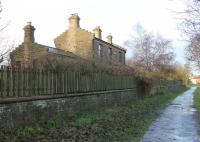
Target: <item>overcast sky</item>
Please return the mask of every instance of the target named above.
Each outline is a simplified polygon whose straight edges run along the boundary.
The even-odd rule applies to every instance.
[[[4,21],[10,21],[10,25],[7,29],[7,35],[17,43],[23,42],[23,32],[22,28],[25,26],[28,21],[31,21],[33,26],[36,28],[35,35],[36,42],[54,47],[53,39],[63,32],[68,28],[68,20],[69,16],[73,13],[78,13],[81,19],[80,23],[81,27],[87,30],[91,31],[95,26],[100,26],[102,30],[102,35],[104,39],[110,32],[113,36],[113,40],[115,43],[123,46],[124,42],[129,39],[134,25],[138,23],[142,24],[147,30],[162,34],[165,37],[174,40],[174,44],[176,47],[175,51],[177,55],[177,60],[182,63],[184,63],[184,43],[182,43],[180,33],[177,29],[177,16],[171,11],[182,11],[184,7],[183,0],[115,0],[2,0],[3,11],[2,16]],[[128,49],[127,57],[131,57],[132,51]]]

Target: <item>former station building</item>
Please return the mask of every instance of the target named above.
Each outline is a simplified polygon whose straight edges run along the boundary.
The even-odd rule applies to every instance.
[[[106,42],[102,38],[102,29],[98,26],[91,32],[88,31],[80,27],[80,17],[76,14],[72,14],[69,18],[69,26],[67,30],[62,33],[54,39],[55,47],[51,47],[44,45],[36,43],[34,35],[35,27],[31,25],[30,21],[24,28],[24,40],[22,44],[17,47],[14,51],[10,53],[11,63],[12,67],[47,68],[57,68],[57,66],[69,67],[78,65],[80,68],[80,64],[84,65],[88,63],[106,65],[104,66],[109,66],[125,68],[127,67],[125,64],[125,59],[126,49],[123,48],[113,43],[113,38],[111,34],[108,35]]]

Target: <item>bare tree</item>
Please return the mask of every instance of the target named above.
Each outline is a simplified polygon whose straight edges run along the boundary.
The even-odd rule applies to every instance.
[[[172,64],[174,57],[174,53],[170,50],[172,49],[171,42],[170,40],[165,39],[160,35],[158,35],[156,36],[151,33],[148,32],[141,27],[143,26],[137,25],[135,30],[136,32],[135,36],[133,36],[131,40],[125,42],[126,45],[133,49],[133,58],[132,63],[138,73],[138,75],[142,75],[143,76],[152,74],[155,72],[159,72],[165,69],[167,65],[168,65]]]
[[[0,41],[0,64],[4,62],[5,61],[9,62],[9,54],[12,50],[14,47],[14,42],[10,43],[10,41],[6,38],[3,36],[2,36],[5,29],[9,24],[9,22],[4,23],[1,16],[0,17],[0,34],[1,32],[0,36],[1,34]],[[1,14],[3,9],[2,8],[2,4],[0,0],[0,14]]]
[[[182,21],[181,24],[180,28],[187,36],[191,38],[196,37],[197,33],[199,36],[200,32],[200,0],[187,0],[186,5],[187,9],[183,12],[180,13],[182,14],[181,21]]]
[[[180,14],[182,14],[180,28],[186,36],[187,37],[188,45],[185,50],[186,52],[186,58],[195,66],[199,69],[200,69],[200,0],[188,0],[186,4],[187,5],[187,9],[183,12]]]
[[[199,70],[200,68],[200,36],[196,35],[198,36],[191,38],[189,43],[187,47],[186,48],[186,58],[193,63],[193,65],[197,67]]]

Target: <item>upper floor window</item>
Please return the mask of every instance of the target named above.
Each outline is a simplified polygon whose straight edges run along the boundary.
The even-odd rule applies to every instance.
[[[99,44],[98,47],[98,54],[101,58],[103,55],[103,48],[101,44]]]
[[[111,56],[112,56],[112,50],[111,46],[108,50],[108,55]]]
[[[122,63],[122,52],[119,52],[119,62]]]

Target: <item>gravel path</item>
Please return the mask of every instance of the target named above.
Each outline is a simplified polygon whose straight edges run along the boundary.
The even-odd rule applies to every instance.
[[[198,129],[198,124],[194,116],[195,116],[195,112],[196,110],[193,106],[193,92],[195,91],[196,87],[194,87],[189,90],[185,92],[180,96],[179,96],[171,102],[167,108],[162,111],[160,115],[152,125],[151,125],[141,141],[142,142],[200,142],[200,138],[198,135],[199,130]]]

